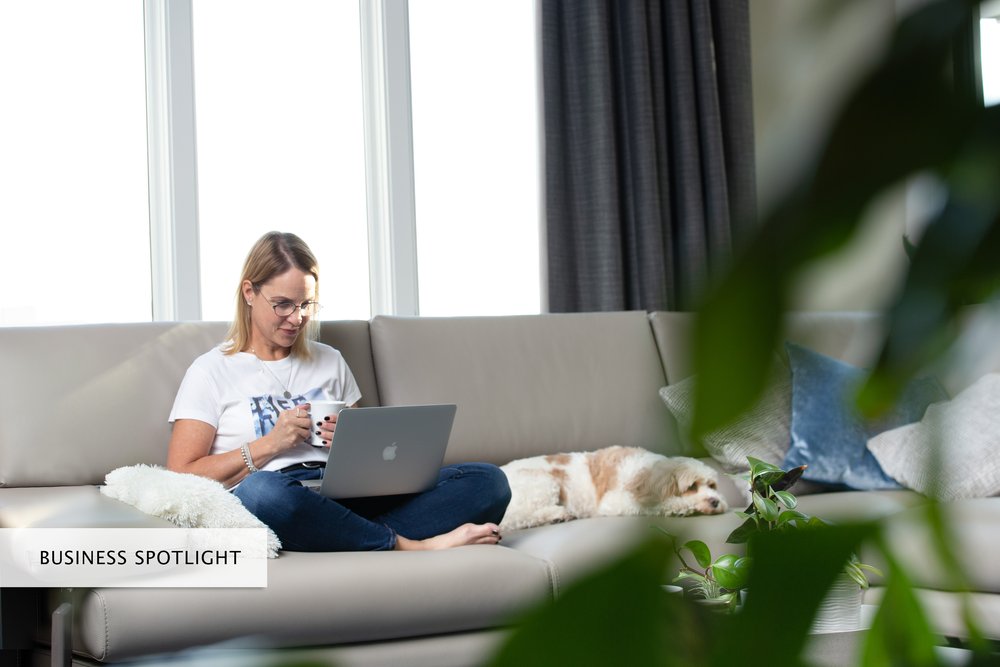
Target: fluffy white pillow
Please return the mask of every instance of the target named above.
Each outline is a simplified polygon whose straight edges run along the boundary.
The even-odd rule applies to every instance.
[[[866,444],[885,472],[907,487],[924,494],[934,496],[944,501],[1000,495],[1000,457],[997,452],[1000,441],[1000,374],[992,373],[984,376],[951,400],[930,405],[921,421],[884,432],[870,439]]]
[[[107,474],[104,485],[100,490],[103,494],[131,505],[144,512],[167,520],[181,527],[192,528],[265,528],[267,532],[267,550],[269,558],[275,558],[282,545],[274,532],[243,506],[241,502],[220,483],[198,475],[173,472],[157,466],[140,464],[116,469]]]

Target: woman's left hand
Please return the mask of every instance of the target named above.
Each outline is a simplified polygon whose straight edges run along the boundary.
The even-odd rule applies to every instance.
[[[322,421],[313,423],[314,431],[322,437],[323,446],[329,447],[332,441],[333,435],[336,427],[337,415],[326,416]]]
[[[314,422],[313,427],[314,433],[317,429],[322,436],[323,446],[329,447],[332,441],[336,426],[338,415],[332,415],[327,417],[322,421]],[[345,409],[356,408],[358,404],[357,402]]]

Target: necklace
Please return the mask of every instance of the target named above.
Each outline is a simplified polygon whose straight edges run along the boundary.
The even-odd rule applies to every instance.
[[[264,363],[256,353],[254,349],[251,346],[250,350],[257,360],[261,367],[277,381],[284,391],[283,395],[285,399],[290,399],[292,395],[288,387],[290,383],[293,370],[292,359],[289,364],[288,382],[286,383],[282,382],[280,378]]]

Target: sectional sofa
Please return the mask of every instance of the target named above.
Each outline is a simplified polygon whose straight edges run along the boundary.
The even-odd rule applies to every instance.
[[[308,646],[309,656],[345,664],[463,665],[480,663],[502,639],[505,627],[524,609],[557,596],[576,579],[645,536],[652,521],[633,517],[592,519],[530,529],[505,536],[501,547],[477,546],[432,553],[284,553],[268,562],[268,587],[263,589],[0,589],[0,658],[11,664],[45,664],[71,644],[74,665],[123,664],[142,658],[214,655],[219,664],[253,664],[253,658]],[[452,402],[459,405],[446,460],[503,463],[526,456],[593,449],[615,444],[635,445],[666,453],[711,458],[679,436],[676,421],[659,396],[659,390],[692,374],[693,317],[685,313],[620,312],[472,318],[375,318],[370,321],[323,322],[320,339],[343,351],[363,391],[362,406]],[[184,322],[0,329],[0,528],[171,526],[98,492],[109,470],[142,463],[164,465],[169,432],[166,420],[177,385],[191,360],[221,340],[226,324]],[[947,507],[973,589],[971,598],[989,637],[1000,640],[1000,497],[951,502]],[[859,313],[801,313],[789,316],[786,337],[832,357],[863,366],[873,358],[885,329],[879,316]],[[888,517],[902,526],[924,497],[910,490],[823,492],[801,497],[802,510],[828,518]],[[914,555],[913,576],[940,632],[961,637],[959,598],[947,573]],[[659,522],[674,533],[704,539],[716,552],[740,519],[730,514],[665,519]],[[999,366],[984,356],[981,366],[945,380],[952,393]],[[904,528],[892,533],[911,556],[923,549],[921,532]],[[738,479],[722,476],[723,490],[734,509],[746,500]],[[877,585],[868,599],[877,602]]]

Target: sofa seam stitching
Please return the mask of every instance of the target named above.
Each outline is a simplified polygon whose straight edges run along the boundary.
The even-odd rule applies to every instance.
[[[99,658],[102,662],[108,659],[110,652],[110,631],[109,608],[102,593],[98,590],[91,589],[91,593],[96,596],[101,606],[104,619],[104,638],[103,655]]]

